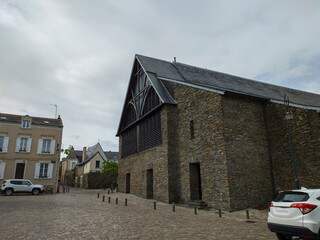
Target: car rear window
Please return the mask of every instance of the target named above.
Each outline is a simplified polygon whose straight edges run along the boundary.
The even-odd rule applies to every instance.
[[[307,193],[301,192],[281,192],[278,196],[274,201],[275,202],[303,202],[308,200],[309,199],[309,195]]]

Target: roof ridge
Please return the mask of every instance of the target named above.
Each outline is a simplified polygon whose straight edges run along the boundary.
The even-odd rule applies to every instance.
[[[42,117],[27,115],[29,114],[24,115],[16,114],[4,113],[0,113],[1,114],[13,116],[26,117],[26,116],[34,118],[49,119],[56,120],[60,120],[61,122],[61,119],[56,118]]]

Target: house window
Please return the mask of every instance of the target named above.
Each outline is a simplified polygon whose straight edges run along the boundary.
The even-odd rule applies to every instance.
[[[40,166],[39,178],[48,178],[48,165],[50,164],[45,163],[41,163]]]
[[[76,162],[72,162],[71,167],[73,170],[75,168],[76,164]]]
[[[194,122],[192,119],[190,122],[190,139],[194,139]]]
[[[42,153],[50,153],[50,150],[51,140],[47,139],[43,139],[42,149]]]
[[[22,128],[30,128],[31,122],[30,120],[23,120],[22,123]]]
[[[96,168],[100,168],[100,161],[96,161]]]
[[[4,151],[3,150],[4,138],[4,137],[0,137],[0,152]]]
[[[28,138],[21,138],[20,142],[19,151],[20,152],[26,152],[27,146]]]

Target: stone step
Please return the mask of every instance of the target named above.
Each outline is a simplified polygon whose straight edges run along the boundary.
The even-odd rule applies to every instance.
[[[208,206],[204,201],[200,200],[189,200],[191,201],[186,201],[185,203],[180,206],[182,206],[190,208],[194,208],[195,207],[199,209],[202,209]]]

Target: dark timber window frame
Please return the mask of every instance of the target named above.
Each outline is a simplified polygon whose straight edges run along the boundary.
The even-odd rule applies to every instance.
[[[162,144],[161,113],[161,101],[143,69],[136,62],[135,66],[136,72],[131,79],[127,95],[123,116],[121,120],[120,129],[119,133],[122,137],[121,146],[122,146],[121,157],[123,158],[156,146]]]

